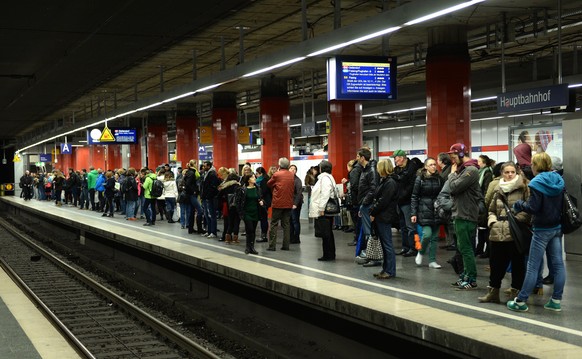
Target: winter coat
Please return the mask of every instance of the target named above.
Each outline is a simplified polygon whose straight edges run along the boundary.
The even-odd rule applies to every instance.
[[[245,212],[246,200],[246,196],[247,186],[238,185],[235,190],[235,206],[240,218],[244,220]],[[261,192],[258,186],[257,189],[258,200],[257,201],[257,206],[260,207],[260,201],[263,200]]]
[[[498,183],[494,190],[493,198],[489,207],[488,220],[487,224],[490,229],[490,233],[489,240],[496,242],[513,241],[513,237],[511,235],[507,218],[507,213],[504,206],[504,203],[508,204],[508,208],[512,208],[513,204],[519,200],[527,201],[530,192],[521,177],[517,176],[517,181],[510,191],[506,193],[503,191]],[[529,224],[531,220],[531,216],[525,212],[521,212],[514,215],[519,222],[527,223]]]
[[[348,175],[348,181],[349,185],[348,194],[351,198],[351,202],[354,207],[358,206],[359,202],[358,201],[358,191],[359,181],[362,171],[362,166],[358,162],[354,162],[352,169]]]
[[[362,172],[359,179],[358,184],[358,198],[357,205],[371,205],[373,201],[374,196],[379,180],[379,176],[376,170],[376,160],[370,160],[366,166],[362,168]]]
[[[222,181],[218,177],[215,169],[213,167],[208,171],[206,173],[202,181],[201,190],[201,199],[206,200],[212,200],[218,197],[218,187]]]
[[[235,195],[237,189],[241,186],[238,180],[238,176],[234,175],[229,175],[225,181],[221,183],[218,187],[218,197],[221,203],[226,203],[227,212],[222,214],[228,215],[229,208],[228,204],[229,195]],[[219,206],[222,208],[223,205]]]
[[[403,167],[395,166],[394,173],[392,176],[396,181],[398,185],[398,190],[399,194],[398,201],[398,205],[406,205],[411,203],[412,191],[415,183],[415,179],[416,175],[418,169],[414,161],[407,159],[407,164]]]
[[[309,213],[309,218],[316,218],[320,217],[325,208],[330,197],[333,196],[337,198],[338,194],[336,189],[336,185],[335,180],[331,174],[323,172],[318,176],[318,180],[312,188],[310,200]]]
[[[272,177],[268,180],[267,185],[271,190],[272,194],[272,200],[271,205],[273,208],[284,209],[290,209],[293,207],[294,191],[294,174],[287,169],[281,169],[274,173]]]
[[[53,180],[54,189],[57,191],[62,190],[65,184],[65,180],[64,176],[60,175],[57,175]]]
[[[264,202],[264,208],[268,208],[271,207],[272,201],[272,192],[270,188],[269,188],[267,184],[269,179],[270,178],[265,175],[264,174],[264,179],[256,182],[256,185],[259,189],[260,195],[262,198]]]
[[[142,187],[144,191],[144,197],[147,199],[155,199],[151,196],[151,192],[153,185],[154,181],[158,178],[157,177],[154,173],[149,173],[144,177],[144,181]]]
[[[125,197],[126,201],[137,201],[139,196],[138,195],[138,184],[133,176],[126,176],[124,188],[125,190]]]
[[[297,207],[295,208],[300,209],[302,207],[303,201],[303,192],[302,194],[303,188],[302,183],[299,177],[295,175],[294,178],[294,193],[293,204]]]
[[[443,221],[435,215],[434,203],[440,192],[443,186],[444,182],[437,171],[432,175],[425,169],[423,169],[418,177],[416,177],[411,196],[411,216],[417,216],[417,223],[423,226],[431,226],[440,224]]]
[[[471,159],[458,168],[456,173],[451,173],[448,180],[450,188],[450,192],[453,199],[453,207],[452,212],[453,218],[466,220],[477,223],[479,216],[479,203],[482,199],[483,195],[479,183],[479,177],[477,161]]]
[[[524,211],[532,215],[532,222],[533,230],[553,230],[561,228],[561,221],[563,201],[563,192],[565,187],[564,181],[560,175],[555,172],[543,172],[536,175],[529,184],[530,194],[528,201],[518,200],[514,205],[515,211]]]
[[[189,195],[198,195],[200,191],[200,189],[198,183],[198,179],[200,178],[200,174],[197,170],[193,168],[189,168],[186,172],[183,178],[186,193]]]
[[[166,198],[174,198],[174,199],[178,197],[178,189],[175,181],[173,178],[163,182],[164,184],[163,197]]]
[[[97,178],[96,182],[95,183],[95,190],[99,192],[103,192],[105,190],[104,186],[105,182],[105,176],[102,172]]]
[[[115,189],[115,185],[116,181],[114,177],[109,177],[111,178],[106,179],[103,185],[104,189],[104,193],[107,198],[112,198],[114,195]]]
[[[391,177],[382,177],[378,186],[374,194],[374,200],[370,210],[370,215],[373,216],[375,221],[386,223],[398,223],[399,217],[397,210],[398,190],[398,186],[395,180]]]
[[[99,175],[98,171],[94,169],[95,170],[91,170],[87,175],[87,179],[88,189],[95,189],[96,186],[96,182],[99,176]]]

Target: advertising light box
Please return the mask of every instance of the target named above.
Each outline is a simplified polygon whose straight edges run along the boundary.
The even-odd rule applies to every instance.
[[[395,100],[397,97],[397,63],[395,57],[377,56],[338,56],[328,59],[327,65],[328,85],[328,100]]]

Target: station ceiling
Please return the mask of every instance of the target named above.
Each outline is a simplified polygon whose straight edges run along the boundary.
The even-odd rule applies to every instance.
[[[405,15],[419,9],[432,9],[440,3],[460,3],[464,1],[438,0],[305,0],[306,27],[302,22],[302,1],[258,0],[170,1],[54,1],[6,2],[0,15],[0,144],[18,148],[103,116],[118,109],[129,108],[137,102],[158,97],[197,81],[218,78],[229,72],[237,74],[237,68],[267,61],[271,55],[285,53],[308,42],[331,43],[380,20],[388,13]],[[487,0],[458,11],[390,33],[292,64],[258,76],[239,79],[220,86],[213,91],[232,91],[237,93],[242,121],[247,125],[257,121],[259,92],[261,76],[274,76],[288,79],[292,106],[292,119],[308,115],[326,116],[325,60],[333,54],[389,55],[398,57],[399,101],[368,103],[363,107],[395,108],[409,102],[424,101],[425,58],[432,28],[444,26],[466,29],[471,60],[473,93],[502,92],[501,53],[505,53],[506,75],[505,82],[508,89],[523,87],[523,83],[556,82],[560,68],[565,79],[579,78],[578,53],[582,43],[582,3],[578,0]],[[170,119],[178,106],[189,106],[197,111],[202,121],[210,119],[211,90],[149,110],[167,112]],[[561,47],[558,51],[558,4],[561,4]],[[558,52],[562,54],[562,67],[557,66]],[[494,104],[484,103],[483,110],[490,110]],[[506,39],[501,46],[502,31]],[[146,116],[139,112],[131,116]]]

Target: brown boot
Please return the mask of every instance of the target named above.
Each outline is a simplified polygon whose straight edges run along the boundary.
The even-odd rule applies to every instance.
[[[500,292],[499,288],[496,288],[488,287],[488,293],[484,297],[480,297],[477,299],[481,302],[485,302],[500,303],[499,290]]]
[[[507,289],[506,288],[505,293],[511,298],[516,298],[520,290],[511,287]]]
[[[232,243],[231,236],[230,234],[226,234],[225,236],[225,240],[226,244],[230,244]]]
[[[238,235],[234,234],[236,235],[233,235],[233,242],[236,244],[240,243],[238,239]]]

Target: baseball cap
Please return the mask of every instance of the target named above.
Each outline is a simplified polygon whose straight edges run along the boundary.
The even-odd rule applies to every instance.
[[[465,145],[461,143],[455,143],[450,147],[450,151],[446,153],[451,154],[463,154],[464,156],[465,150]]]
[[[399,149],[395,151],[394,151],[391,157],[394,158],[398,156],[405,156],[407,155],[406,151],[402,150],[403,149]]]

